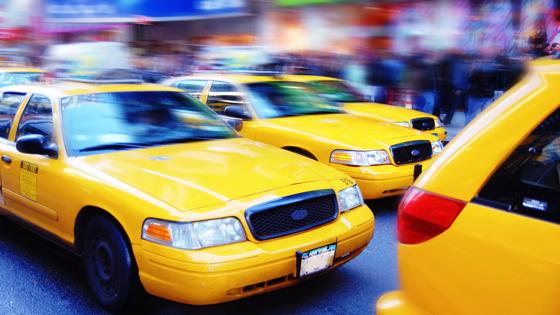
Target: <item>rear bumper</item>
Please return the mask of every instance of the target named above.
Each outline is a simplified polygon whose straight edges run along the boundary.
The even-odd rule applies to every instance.
[[[413,303],[403,292],[399,291],[392,291],[394,292],[389,292],[381,296],[378,300],[376,306],[376,314],[379,315],[433,315]]]
[[[296,252],[309,250],[337,242],[337,247],[334,267],[338,267],[359,255],[372,239],[374,228],[373,214],[367,206],[362,206],[342,215],[334,222],[302,233],[261,242],[245,242],[196,251],[182,251],[144,241],[133,247],[139,270],[140,279],[146,291],[153,295],[178,302],[195,305],[215,304],[238,299],[274,290],[295,284],[302,280],[296,279]]]

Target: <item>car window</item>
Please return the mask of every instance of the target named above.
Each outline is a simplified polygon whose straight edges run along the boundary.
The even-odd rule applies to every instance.
[[[176,87],[183,90],[188,93],[194,93],[198,94],[202,93],[202,92],[208,83],[208,81],[204,80],[194,80],[190,81],[181,81],[177,83],[176,82]]]
[[[244,101],[238,89],[232,84],[226,82],[218,81],[213,81],[210,89],[210,93],[206,102],[207,105],[213,109],[216,113],[222,114],[227,106],[236,105],[240,105],[245,106]]]
[[[330,114],[343,113],[342,109],[337,105],[324,98],[319,96],[305,84],[294,82],[273,81],[273,82],[252,83],[247,85],[248,89],[248,99],[256,113],[263,118],[272,118],[303,115]]]
[[[233,84],[221,81],[213,81],[210,89],[210,93],[215,92],[237,92],[238,90]]]
[[[0,100],[0,137],[6,139],[8,138],[10,130],[12,126],[13,120],[20,105],[25,97],[25,93],[4,92]]]
[[[51,141],[53,140],[53,124],[52,105],[50,99],[44,95],[34,94],[27,104],[22,114],[19,124],[17,134],[17,138],[27,135],[34,134],[42,135]]]
[[[344,103],[363,102],[367,101],[362,94],[346,83],[342,81],[330,80],[326,80],[324,81],[313,81],[308,83],[311,88],[322,96],[336,102]]]
[[[222,93],[215,95],[210,95],[207,100],[206,104],[216,112],[222,114],[227,106],[234,105],[244,105],[243,99],[240,94],[236,93]]]
[[[97,93],[80,95],[62,98],[61,103],[63,134],[68,154],[72,156],[76,155],[93,154],[101,152],[199,141],[237,137],[234,131],[228,126],[214,113],[198,101],[181,92],[154,91],[136,92]]]
[[[560,109],[558,109],[539,125],[512,153],[494,174],[480,192],[477,198],[481,201],[489,201],[491,205],[509,211],[554,222],[560,223]]]

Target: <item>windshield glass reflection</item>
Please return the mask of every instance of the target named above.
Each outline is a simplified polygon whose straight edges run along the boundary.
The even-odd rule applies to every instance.
[[[63,98],[61,102],[65,142],[70,155],[83,154],[89,152],[136,148],[167,144],[213,139],[220,139],[236,137],[236,133],[229,127],[212,111],[197,101],[179,92],[117,92],[115,93],[101,93],[81,95]]]

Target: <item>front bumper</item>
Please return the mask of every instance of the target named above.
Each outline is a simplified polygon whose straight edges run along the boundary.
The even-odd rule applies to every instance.
[[[195,251],[183,251],[143,241],[133,247],[139,270],[140,279],[147,292],[156,296],[178,302],[195,305],[216,304],[262,293],[295,284],[302,280],[296,279],[296,251],[305,251],[336,242],[337,246],[334,268],[342,265],[358,255],[368,244],[372,238],[374,229],[374,221],[372,211],[365,205],[341,215],[332,223],[297,234],[261,242],[244,242]]]
[[[393,165],[384,165],[365,167],[351,167],[334,164],[329,164],[344,172],[355,180],[360,188],[363,196],[366,200],[381,198],[403,194],[413,183],[414,179],[414,165],[418,164],[422,164],[422,172],[425,172],[431,165],[435,158],[417,163],[397,166]]]
[[[389,292],[381,296],[378,300],[376,306],[376,314],[379,315],[432,315],[413,303],[403,292],[399,291],[392,291],[394,292]]]
[[[432,130],[424,131],[423,132],[428,134],[433,135],[439,138],[439,140],[444,141],[446,141],[447,137],[447,130],[443,127],[439,127]]]
[[[403,194],[413,182],[413,176],[407,176],[403,177],[399,177],[386,179],[363,179],[354,177],[355,180],[360,188],[364,199],[368,200],[381,198],[399,195]]]

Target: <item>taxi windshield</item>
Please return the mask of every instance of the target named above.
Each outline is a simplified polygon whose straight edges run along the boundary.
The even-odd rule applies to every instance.
[[[236,133],[208,108],[197,101],[180,92],[154,91],[147,92],[120,92],[87,94],[61,98],[61,105],[64,137],[69,155],[77,155],[107,151],[139,148],[160,145],[214,139],[220,139],[236,137]]]
[[[303,84],[291,82],[274,82],[267,82],[248,84],[248,97],[256,113],[263,118],[271,118],[306,115],[320,114],[343,113],[342,109],[338,106],[330,102],[326,99],[316,95],[316,93]]]
[[[0,74],[0,86],[12,85],[23,84],[31,83],[40,81],[43,74],[39,72],[5,72]]]
[[[342,103],[367,102],[367,101],[362,94],[346,83],[342,81],[330,80],[323,81],[317,81],[309,82],[309,86],[318,93],[322,96],[332,101]]]

